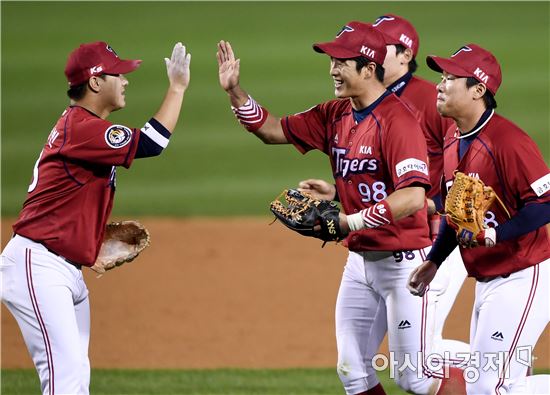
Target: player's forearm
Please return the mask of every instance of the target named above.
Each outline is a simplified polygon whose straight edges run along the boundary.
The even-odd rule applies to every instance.
[[[167,129],[171,132],[173,132],[176,126],[180,113],[186,88],[181,87],[175,88],[171,86],[168,90],[162,103],[160,108],[154,116],[154,118],[158,121]]]
[[[352,232],[366,228],[374,228],[390,224],[403,218],[413,214],[424,207],[425,201],[425,191],[423,187],[407,187],[394,192],[385,199],[376,203],[370,207],[355,214],[348,215],[346,222]]]
[[[264,107],[259,104],[239,86],[227,91],[230,98],[232,110],[239,121],[248,131],[254,134],[266,144],[281,144],[288,143],[279,118],[269,113]]]
[[[550,202],[546,203],[533,203],[526,206],[519,210],[512,218],[496,227],[496,240],[497,242],[515,239],[518,238],[539,228],[550,222]]]
[[[422,187],[409,187],[397,190],[388,196],[386,200],[390,207],[394,220],[397,221],[413,214],[422,209],[425,203],[425,189]]]
[[[247,102],[249,97],[248,93],[241,88],[240,85],[238,85],[226,91],[229,97],[230,102],[232,107],[237,108],[241,107],[242,106]]]
[[[454,229],[448,225],[446,219],[442,219],[440,225],[439,233],[435,242],[434,243],[432,248],[427,257],[427,260],[431,261],[439,267],[441,264],[456,247],[458,244],[456,237],[456,233]]]

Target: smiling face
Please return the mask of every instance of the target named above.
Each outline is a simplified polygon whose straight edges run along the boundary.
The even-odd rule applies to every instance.
[[[356,66],[356,61],[348,59],[341,59],[331,58],[330,74],[334,81],[335,95],[338,98],[346,98],[359,96],[364,90],[364,78],[361,71],[357,71]]]

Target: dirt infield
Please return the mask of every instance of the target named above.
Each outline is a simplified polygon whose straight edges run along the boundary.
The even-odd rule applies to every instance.
[[[321,249],[321,242],[289,233],[279,223],[268,227],[269,218],[231,219],[202,219],[184,220],[140,218],[151,231],[152,244],[138,260],[125,267],[98,278],[89,270],[84,270],[91,296],[92,328],[90,351],[92,366],[98,368],[201,368],[236,367],[250,368],[329,367],[335,365],[336,355],[333,324],[334,305],[347,250],[334,244]],[[2,305],[1,364],[3,368],[32,367],[31,362],[14,319]],[[467,341],[474,282],[468,279],[446,324],[445,337]],[[550,367],[550,335],[548,327],[538,343],[536,367]],[[2,248],[10,237],[12,219],[2,220]]]

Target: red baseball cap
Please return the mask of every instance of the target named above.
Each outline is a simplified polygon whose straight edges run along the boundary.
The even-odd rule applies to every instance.
[[[135,70],[140,64],[142,60],[124,60],[120,59],[114,50],[106,42],[95,42],[93,43],[81,44],[79,47],[70,53],[65,69],[65,74],[70,86],[77,86],[87,81],[90,77],[105,74],[125,74]]]
[[[357,57],[364,57],[378,64],[382,65],[386,55],[386,45],[382,34],[375,29],[370,24],[354,21],[344,26],[336,36],[334,41],[322,43],[317,43],[313,45],[313,49],[317,52],[326,54],[332,57],[340,59],[349,59]]]
[[[383,36],[387,45],[400,44],[412,50],[413,56],[417,55],[419,47],[419,37],[417,31],[411,23],[402,17],[392,14],[387,14],[376,19],[373,25]]]
[[[449,58],[443,58],[435,56],[428,56],[426,59],[427,65],[433,70],[439,72],[445,71],[458,77],[472,77],[481,83],[484,83],[490,92],[495,95],[502,81],[502,77],[500,65],[494,55],[488,51],[475,44],[467,44],[459,49]]]

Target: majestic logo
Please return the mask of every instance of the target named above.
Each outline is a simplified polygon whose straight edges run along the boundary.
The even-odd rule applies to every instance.
[[[477,66],[474,72],[474,75],[479,78],[482,82],[487,83],[489,78],[487,74],[481,69],[478,67]]]
[[[340,176],[346,178],[350,174],[375,173],[378,169],[378,160],[374,158],[367,158],[363,159],[355,158],[346,158],[346,154],[350,151],[346,148],[332,147],[332,153],[335,172],[334,177]]]
[[[411,325],[409,321],[407,320],[403,320],[399,323],[398,328],[399,329],[406,329],[411,327]]]
[[[462,47],[455,52],[451,57],[455,57],[457,55],[461,52],[463,51],[466,52],[471,52],[472,50],[471,48],[467,46],[464,46]]]
[[[498,331],[496,331],[496,332],[492,334],[491,339],[499,341],[503,341],[504,338],[502,332]]]
[[[361,50],[360,48],[360,53],[370,58],[374,58],[375,56],[375,51],[372,49],[366,46],[362,45]]]
[[[122,148],[130,142],[132,134],[132,131],[128,128],[122,125],[113,125],[107,129],[105,133],[105,140],[108,146],[115,149]]]
[[[353,32],[354,30],[353,28],[347,25],[343,27],[342,28],[336,36],[336,38],[340,37],[343,33],[349,32]]]
[[[394,17],[386,16],[381,16],[379,17],[378,17],[373,25],[374,27],[378,27],[377,26],[385,21],[392,21],[396,19]]]
[[[405,34],[401,34],[399,41],[401,42],[406,46],[410,48],[412,48],[413,42],[413,40],[406,35]]]

